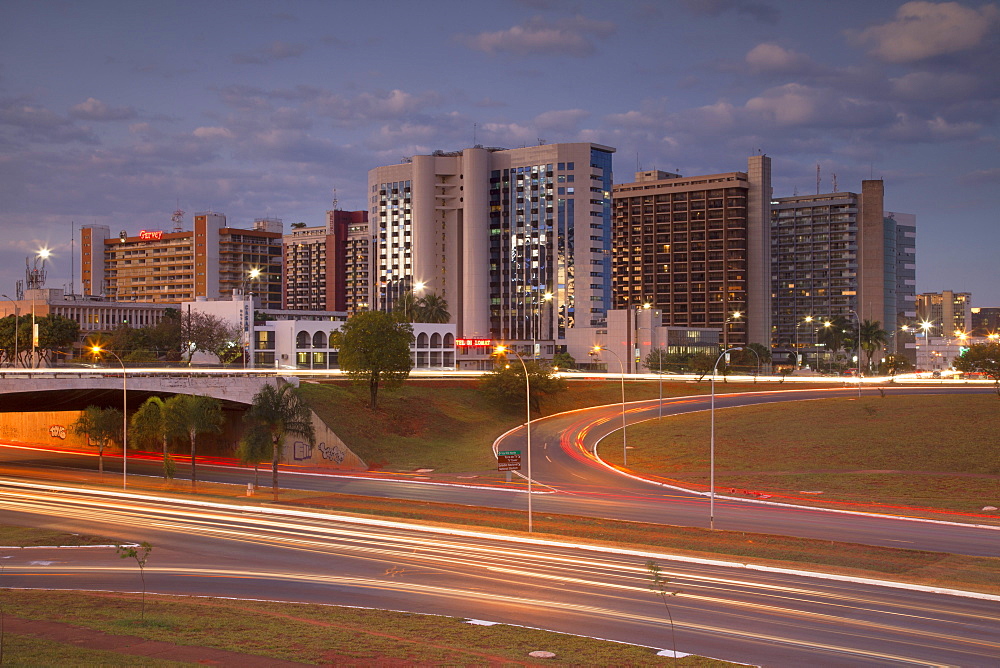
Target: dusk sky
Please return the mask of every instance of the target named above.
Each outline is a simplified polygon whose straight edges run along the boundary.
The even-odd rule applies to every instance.
[[[562,0],[303,2],[4,0],[0,13],[0,293],[12,295],[27,258],[43,245],[52,249],[47,287],[70,287],[70,231],[84,224],[108,224],[113,232],[171,228],[171,212],[183,208],[188,230],[195,211],[223,212],[233,227],[250,226],[256,216],[320,225],[335,193],[343,210],[365,209],[367,170],[417,154],[482,145],[512,148],[539,143],[590,141],[615,147],[615,182],[629,182],[637,168],[676,171],[688,175],[746,170],[746,158],[760,150],[772,157],[774,196],[815,193],[817,164],[823,191],[859,191],[862,178],[884,178],[887,210],[917,215],[917,292],[952,290],[973,293],[973,306],[1000,306],[1000,3],[976,1],[943,2],[872,0],[672,0],[601,2]]]

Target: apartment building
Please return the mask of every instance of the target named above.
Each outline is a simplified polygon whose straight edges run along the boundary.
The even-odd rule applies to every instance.
[[[613,148],[589,143],[565,143],[510,149],[474,147],[458,151],[415,156],[400,164],[378,167],[369,172],[371,238],[373,242],[369,283],[376,308],[389,308],[407,291],[433,292],[446,299],[459,339],[503,341],[545,358],[565,348],[567,333],[575,327],[603,326],[611,300],[610,228]]]
[[[736,346],[754,342],[769,346],[771,325],[769,277],[771,165],[767,155],[750,156],[747,171],[687,177],[657,170],[637,172],[634,181],[614,186],[613,253],[614,301],[618,309],[642,308],[646,304],[661,312],[664,326],[717,329],[720,343]]]
[[[108,225],[86,225],[81,228],[81,276],[84,295],[106,296],[112,300],[163,303],[178,303],[192,300],[199,296],[213,298],[231,295],[234,290],[252,293],[262,307],[280,307],[282,279],[281,235],[282,221],[275,218],[257,218],[251,229],[229,228],[224,214],[211,212],[195,213],[192,230],[143,230],[133,237],[124,230],[113,237]]]
[[[880,180],[864,180],[860,193],[842,192],[775,198],[772,202],[771,230],[774,307],[774,346],[791,349],[800,355],[800,362],[815,364],[816,358],[824,353],[818,341],[821,323],[840,316],[855,324],[865,320],[878,321],[890,335],[889,349],[916,360],[912,335],[900,328],[905,324],[912,324],[915,314],[916,218],[911,214],[889,212],[884,209],[884,183]]]
[[[326,224],[310,228],[302,224],[293,225],[291,231],[283,236],[284,256],[284,309],[356,312],[359,300],[355,290],[358,273],[364,274],[368,256],[359,257],[352,235],[357,235],[359,230],[367,230],[367,211],[346,211],[335,209],[326,212]],[[366,298],[359,301],[367,303]]]

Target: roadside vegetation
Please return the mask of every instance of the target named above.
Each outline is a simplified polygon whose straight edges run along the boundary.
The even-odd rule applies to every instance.
[[[622,666],[673,665],[673,658],[657,656],[654,649],[506,625],[473,625],[460,618],[320,605],[154,595],[147,595],[145,620],[135,616],[137,595],[116,593],[4,590],[2,600],[9,628],[12,617],[69,625],[58,629],[49,623],[43,637],[8,631],[4,637],[4,665],[93,665],[177,666],[210,663],[262,665],[261,658],[317,665],[618,665]],[[730,666],[734,664],[693,656],[679,659],[676,666]],[[553,652],[554,658],[537,659],[528,655],[535,650]],[[667,624],[661,638],[650,638],[651,643],[669,644]],[[206,649],[232,652],[227,656],[213,657]],[[117,652],[88,648],[88,643],[96,647],[118,646]],[[136,655],[154,650],[158,658]],[[77,629],[92,630],[82,636]],[[166,644],[149,647],[148,642]]]

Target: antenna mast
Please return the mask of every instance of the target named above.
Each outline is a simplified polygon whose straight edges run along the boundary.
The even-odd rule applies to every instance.
[[[820,170],[820,164],[817,163],[816,170],[816,194],[819,195],[820,193],[820,185],[821,181]]]
[[[178,207],[172,214],[171,218],[173,225],[173,232],[182,232],[183,219],[185,214],[184,210],[180,210],[178,205]]]

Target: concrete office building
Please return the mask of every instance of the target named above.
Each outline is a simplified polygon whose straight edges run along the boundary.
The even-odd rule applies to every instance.
[[[857,327],[858,319],[877,321],[892,335],[889,346],[911,358],[915,357],[912,337],[899,329],[903,324],[911,324],[914,316],[916,220],[914,215],[888,212],[884,210],[884,186],[882,180],[865,180],[860,193],[844,192],[776,198],[772,200],[771,225],[774,346],[799,353],[800,363],[815,364],[818,356],[826,358],[818,341],[818,329],[825,321],[840,316]]]
[[[458,151],[415,156],[397,165],[377,167],[369,172],[370,222],[375,245],[369,282],[375,307],[388,310],[407,291],[433,292],[446,299],[459,339],[502,341],[547,359],[567,346],[567,333],[575,328],[604,326],[611,301],[610,230],[613,148],[587,143],[566,143],[505,150],[478,146]]]
[[[939,293],[920,293],[916,299],[916,308],[917,316],[921,322],[929,322],[932,326],[931,333],[945,338],[949,338],[959,333],[966,334],[973,330],[972,307],[972,293],[946,290]]]
[[[994,341],[998,340],[1000,333],[1000,307],[971,307],[971,317],[972,333],[976,336],[989,338]]]
[[[282,300],[281,220],[273,218],[257,218],[252,229],[228,228],[225,214],[206,212],[195,214],[192,230],[181,230],[179,217],[175,216],[174,231],[143,230],[135,237],[123,230],[113,237],[107,225],[86,225],[81,228],[81,275],[84,294],[107,297],[114,300],[161,303],[179,303],[201,297],[217,298],[231,295],[234,290],[252,293],[263,308],[279,308]]]
[[[362,272],[367,262],[367,253],[359,258],[352,242],[352,235],[359,228],[367,229],[367,211],[344,211],[335,209],[327,212],[325,225],[313,227],[295,227],[283,237],[284,255],[284,308],[295,310],[355,311],[357,299],[354,289],[357,282],[356,272]]]
[[[770,157],[759,155],[749,158],[747,171],[687,177],[656,170],[635,173],[635,181],[614,186],[614,296],[617,309],[636,309],[647,303],[661,312],[663,326],[718,330],[720,344],[734,346],[753,342],[769,346],[771,329],[769,274],[770,264]]]

